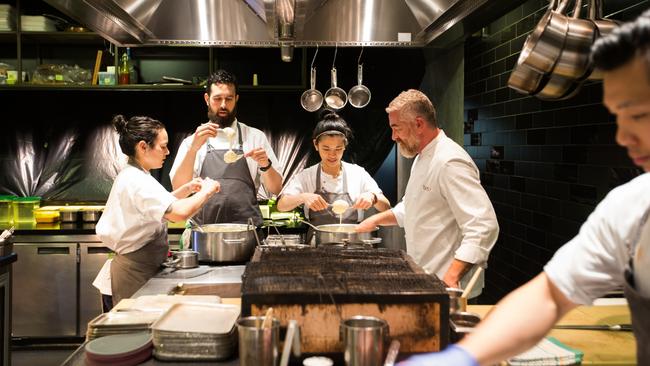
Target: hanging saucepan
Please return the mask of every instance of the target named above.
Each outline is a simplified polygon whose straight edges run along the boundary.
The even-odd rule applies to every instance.
[[[581,87],[583,80],[591,72],[590,48],[597,34],[597,30],[594,24],[589,20],[583,19],[579,19],[581,8],[582,0],[576,0],[574,10],[573,17],[569,19],[569,25],[565,45],[553,70],[553,73],[545,87],[536,95],[539,99],[552,100],[558,100],[567,99],[575,95]]]
[[[595,24],[589,19],[581,19],[580,16],[582,5],[582,0],[576,0],[573,15],[569,20],[568,31],[564,47],[553,70],[553,74],[573,79],[582,80],[591,73],[592,65],[590,57],[590,50],[592,45],[598,34],[598,30]],[[590,2],[590,7],[594,5]]]
[[[563,13],[569,0],[562,0],[555,10],[555,0],[549,4],[549,8],[528,38],[524,45],[520,56],[522,63],[541,73],[550,73],[555,65],[565,43],[568,26],[568,17]]]
[[[607,19],[603,19],[602,0],[592,0],[592,6],[589,13],[590,17],[598,29],[600,38],[606,36],[612,32],[615,28],[619,26],[619,22],[613,20]],[[603,78],[603,74],[601,70],[595,69],[588,78],[590,80],[600,80]]]
[[[362,108],[366,106],[369,102],[371,98],[371,94],[369,89],[366,86],[362,85],[362,80],[363,68],[362,64],[358,64],[358,85],[352,87],[348,93],[348,98],[351,105],[356,108]]]
[[[347,103],[347,95],[345,91],[337,86],[337,73],[336,68],[333,67],[331,71],[331,88],[326,91],[324,98],[327,105],[331,108],[335,110],[339,110],[343,108]]]
[[[311,89],[304,91],[301,97],[301,104],[304,109],[310,112],[314,112],[321,108],[323,101],[323,96],[320,91],[315,88],[316,82],[316,70],[313,66],[311,69],[311,77],[310,81]]]
[[[521,93],[528,95],[533,95],[539,92],[544,87],[548,80],[548,75],[537,71],[522,63],[522,58],[523,52],[522,52],[508,79],[508,86],[513,89]]]

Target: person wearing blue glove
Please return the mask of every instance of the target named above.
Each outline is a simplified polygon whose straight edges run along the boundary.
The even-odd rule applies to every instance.
[[[446,366],[450,365],[457,366],[479,366],[479,365],[473,356],[460,346],[455,345],[451,345],[441,352],[437,353],[424,354],[411,357],[407,360],[399,363],[397,366]]]
[[[637,365],[650,365],[650,251],[650,167],[650,10],[647,10],[634,21],[620,26],[611,33],[598,39],[593,45],[591,54],[595,67],[603,71],[604,104],[617,119],[616,140],[627,152],[634,163],[646,172],[627,183],[612,190],[599,204],[573,239],[560,248],[545,266],[543,272],[502,299],[474,331],[457,344],[439,353],[414,356],[402,365],[492,365],[530,349],[546,335],[558,320],[580,304],[592,304],[594,300],[622,287],[629,305],[636,342]]]

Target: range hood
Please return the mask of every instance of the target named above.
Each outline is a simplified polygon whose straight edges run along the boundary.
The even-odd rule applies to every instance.
[[[49,4],[119,46],[132,47],[154,45],[223,47],[232,46],[265,47],[280,47],[283,60],[290,61],[293,47],[316,46],[341,46],[422,47],[427,45],[471,14],[484,12],[490,8],[496,9],[495,3],[499,3],[499,10],[503,11],[508,5],[523,0],[278,0],[44,0]]]

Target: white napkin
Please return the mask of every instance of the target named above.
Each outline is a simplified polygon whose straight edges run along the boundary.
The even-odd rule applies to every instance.
[[[527,351],[508,360],[508,365],[517,366],[530,366],[528,365],[543,366],[572,365],[581,363],[583,358],[583,352],[571,348],[565,345],[558,340],[552,337],[543,338],[537,345]]]

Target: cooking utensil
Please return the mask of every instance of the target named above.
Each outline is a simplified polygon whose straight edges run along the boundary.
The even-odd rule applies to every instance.
[[[576,0],[572,18],[568,18],[568,29],[565,43],[557,62],[553,70],[553,74],[576,80],[583,80],[591,71],[592,65],[590,57],[590,50],[592,45],[598,34],[598,29],[591,19],[580,19],[583,0]],[[589,1],[589,8],[594,7],[593,0]]]
[[[102,209],[86,208],[85,208],[80,209],[82,220],[84,222],[98,222],[98,221],[104,211]]]
[[[279,333],[280,323],[278,319],[273,319],[270,327],[266,328],[259,327],[263,321],[263,317],[259,316],[252,316],[239,319],[237,323],[239,342],[239,361],[241,366],[277,366],[278,356]]]
[[[557,325],[553,326],[553,329],[559,329],[580,330],[591,330],[614,331],[633,331],[632,324],[616,324],[614,325]]]
[[[264,317],[264,321],[262,323],[261,328],[270,328],[272,323],[273,315],[273,308],[271,307],[269,307],[266,312]]]
[[[77,222],[79,217],[79,208],[73,207],[63,207],[59,209],[60,217],[60,221],[63,222]]]
[[[192,246],[199,254],[199,261],[214,261],[219,262],[236,261],[245,261],[250,259],[256,245],[255,230],[255,226],[244,224],[236,224],[223,223],[219,224],[213,224],[201,225],[201,229],[192,229],[192,236],[191,238]]]
[[[461,296],[463,298],[467,298],[480,276],[483,271],[483,268],[479,266],[474,273],[471,278],[463,292]]]
[[[361,56],[363,52],[363,47],[362,47],[358,62],[358,76],[357,74],[358,84],[352,87],[348,93],[348,98],[351,105],[356,108],[362,108],[366,106],[369,102],[371,98],[371,94],[369,89],[366,86],[362,85],[363,66],[360,62]]]
[[[316,67],[315,69],[314,64],[318,51],[318,44],[311,64],[310,83],[310,89],[304,91],[301,97],[301,104],[304,109],[310,112],[313,112],[321,108],[323,101],[323,96],[320,91],[316,90]]]
[[[449,296],[449,309],[450,313],[461,312],[466,311],[467,302],[467,298],[462,296],[463,290],[459,288],[448,287],[446,290]]]
[[[552,0],[547,11],[525,42],[520,56],[522,63],[535,70],[541,73],[550,73],[555,65],[565,44],[569,21],[564,12],[570,0],[564,0],[560,1],[555,10],[555,0]]]
[[[6,229],[0,235],[0,241],[4,240],[10,236],[14,231],[14,226],[10,227],[12,228]]]
[[[398,340],[392,340],[387,353],[386,359],[384,363],[384,366],[393,366],[396,360],[399,351],[400,343]]]
[[[599,35],[601,37],[607,36],[609,34],[617,27],[619,26],[620,22],[610,19],[603,19],[603,7],[602,0],[592,0],[593,5],[589,10],[589,16],[592,20],[598,29]],[[602,71],[598,69],[594,69],[591,74],[588,78],[590,80],[600,80],[604,77]]]
[[[371,246],[374,246],[380,243],[382,239],[378,237],[373,237],[374,232],[378,230],[378,227],[369,232],[357,233],[355,230],[357,224],[329,224],[316,226],[315,237],[316,246],[326,244],[342,244],[346,245],[353,244],[359,244]]]
[[[291,350],[293,347],[293,352],[295,356],[300,356],[301,352],[300,347],[300,335],[299,328],[298,324],[296,320],[289,320],[288,324],[285,338],[284,343],[283,350],[280,361],[280,366],[287,366],[289,359]]]
[[[350,206],[348,202],[343,200],[336,200],[331,204],[332,210],[335,214],[340,215],[342,214],[350,208]]]
[[[347,95],[345,91],[337,86],[337,71],[335,65],[336,56],[337,52],[337,45],[335,50],[333,63],[331,73],[331,88],[326,91],[324,98],[327,105],[331,108],[335,110],[339,110],[343,108],[347,103]]]

